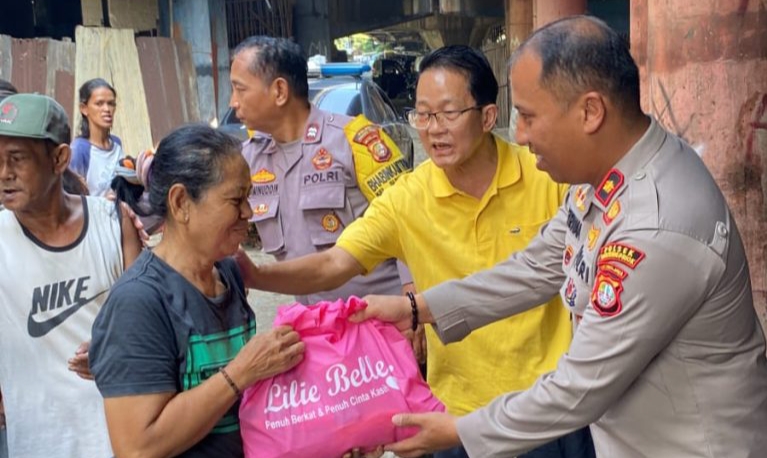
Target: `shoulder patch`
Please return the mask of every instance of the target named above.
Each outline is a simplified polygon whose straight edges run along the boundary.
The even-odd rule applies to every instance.
[[[392,152],[381,138],[380,127],[370,124],[363,127],[355,133],[353,140],[354,142],[365,146],[371,154],[373,158],[376,162],[386,162],[391,158]]]
[[[618,169],[612,169],[603,180],[597,189],[596,196],[597,200],[604,206],[607,206],[616,192],[620,189],[624,182],[624,176]]]
[[[627,266],[633,269],[644,259],[645,255],[642,251],[628,245],[617,243],[610,243],[600,248],[599,254],[597,260],[598,263],[609,262],[614,261]]]
[[[380,127],[371,123],[363,115],[359,115],[344,126],[344,132],[352,151],[357,182],[361,191],[369,201],[382,194],[384,190],[393,185],[401,175],[409,171],[409,167],[396,144]]]
[[[601,263],[614,261],[627,266],[633,269],[644,259],[645,255],[642,251],[628,245],[617,243],[611,243],[601,247],[598,255],[597,262]]]

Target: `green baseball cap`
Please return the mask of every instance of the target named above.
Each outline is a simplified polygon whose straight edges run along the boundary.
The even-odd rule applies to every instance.
[[[70,130],[68,118],[62,106],[52,98],[42,95],[25,93],[8,96],[0,104],[0,136],[6,136],[39,139],[48,139],[57,144],[70,143]]]

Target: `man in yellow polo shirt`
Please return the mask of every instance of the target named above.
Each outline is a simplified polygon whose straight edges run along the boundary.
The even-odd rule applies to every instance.
[[[289,261],[255,267],[243,258],[242,267],[247,286],[286,293],[301,294],[332,288],[356,274],[369,272],[386,259],[394,257],[404,261],[410,269],[416,288],[421,290],[486,269],[524,249],[542,226],[555,215],[567,191],[535,167],[536,158],[523,147],[512,145],[491,133],[496,121],[498,84],[484,55],[466,46],[450,46],[435,51],[422,60],[416,95],[416,108],[408,115],[430,158],[412,173],[404,176],[371,203],[364,216],[345,229],[333,249]],[[556,298],[545,305],[477,330],[461,342],[444,346],[429,326],[427,330],[428,352],[428,383],[453,415],[463,415],[485,405],[502,393],[530,388],[539,376],[555,369],[556,363],[569,346],[572,334],[569,314]],[[523,455],[527,457],[594,457],[587,428]],[[460,447],[435,454],[437,458],[467,457],[466,451]]]

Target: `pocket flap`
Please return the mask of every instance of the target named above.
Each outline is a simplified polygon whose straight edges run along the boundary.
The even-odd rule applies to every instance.
[[[299,209],[304,210],[331,209],[341,209],[345,207],[345,186],[342,182],[338,184],[312,187],[302,189],[299,202]]]
[[[249,220],[252,222],[258,222],[274,218],[277,214],[279,206],[279,198],[278,194],[273,196],[258,196],[249,198],[249,202],[254,216]]]

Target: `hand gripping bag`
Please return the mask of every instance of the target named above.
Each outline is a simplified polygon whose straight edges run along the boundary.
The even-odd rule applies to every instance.
[[[347,321],[348,316],[365,307],[360,299],[351,296],[348,301],[322,302],[309,307],[296,303],[279,309],[274,325],[290,324],[298,332],[306,346],[305,356],[302,362],[291,370],[260,382],[245,391],[240,409],[240,422],[246,458],[296,457],[337,458],[353,448],[367,449],[401,440],[415,434],[417,428],[399,428],[392,425],[391,418],[395,413],[444,411],[444,407],[432,393],[421,377],[410,344],[393,325],[371,320],[357,324]]]

